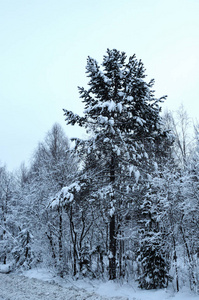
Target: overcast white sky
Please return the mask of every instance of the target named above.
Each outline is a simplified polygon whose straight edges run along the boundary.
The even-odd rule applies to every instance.
[[[137,58],[143,60],[149,80],[155,78],[155,88],[157,97],[167,94],[168,98],[166,105],[171,110],[175,110],[182,102],[193,120],[198,117],[199,105],[198,87],[199,79],[199,0],[38,0],[0,0],[0,158],[1,164],[6,164],[10,171],[19,167],[22,161],[28,162],[38,142],[43,140],[46,133],[56,121],[60,123],[69,137],[79,133],[65,125],[62,108],[69,109],[81,114],[82,108],[77,89],[78,85],[85,86],[88,81],[85,72],[86,59],[88,55],[96,59],[100,64],[107,48],[114,48],[126,52],[128,56],[136,54]]]

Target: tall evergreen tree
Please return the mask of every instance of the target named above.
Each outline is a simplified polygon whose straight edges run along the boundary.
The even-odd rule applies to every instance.
[[[127,60],[126,54],[115,49],[111,50],[108,49],[102,63],[102,71],[96,60],[88,56],[86,70],[89,78],[89,86],[88,90],[79,87],[80,96],[85,105],[84,116],[81,117],[68,110],[64,110],[67,124],[77,124],[86,129],[90,136],[87,140],[76,140],[76,150],[85,156],[85,153],[91,153],[98,162],[99,167],[98,172],[92,180],[98,183],[98,192],[101,185],[101,196],[103,191],[103,200],[106,205],[109,221],[109,277],[111,280],[116,278],[117,236],[119,221],[122,217],[121,210],[127,208],[127,203],[132,203],[133,199],[126,191],[129,187],[131,189],[138,184],[139,178],[145,177],[150,168],[150,162],[153,156],[152,149],[156,139],[162,134],[160,123],[161,123],[159,102],[166,98],[155,99],[154,92],[152,89],[154,82],[152,79],[148,84],[145,80],[145,70],[142,62],[137,60],[134,54]],[[96,196],[96,200],[100,201],[100,198]]]

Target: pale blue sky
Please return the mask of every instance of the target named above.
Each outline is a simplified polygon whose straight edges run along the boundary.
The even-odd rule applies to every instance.
[[[82,112],[82,106],[78,95],[77,86],[85,86],[88,81],[85,74],[86,57],[89,55],[101,62],[107,48],[114,48],[126,52],[128,56],[135,53],[138,59],[143,60],[149,80],[155,78],[155,88],[157,97],[167,94],[168,98],[166,105],[171,110],[176,109],[182,102],[192,118],[198,117],[199,105],[198,89],[199,79],[199,0],[193,0],[78,0],[0,0],[0,141],[0,161],[7,164],[8,169],[12,170],[18,167],[22,161],[28,162],[38,142],[43,140],[46,133],[56,121],[64,127],[67,136],[77,135],[78,131],[65,126],[62,108],[70,109],[78,113]]]

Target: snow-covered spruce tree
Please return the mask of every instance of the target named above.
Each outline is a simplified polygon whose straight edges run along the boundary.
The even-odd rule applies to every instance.
[[[112,280],[116,278],[117,274],[116,262],[117,252],[117,238],[118,228],[122,220],[122,214],[128,206],[128,204],[133,202],[131,195],[127,191],[137,184],[140,178],[146,176],[150,169],[150,163],[153,156],[152,150],[154,141],[162,135],[159,104],[165,97],[158,99],[154,98],[154,92],[152,89],[154,82],[152,79],[148,84],[145,80],[145,70],[142,62],[137,60],[134,54],[127,60],[126,54],[115,49],[111,50],[108,49],[106,55],[103,57],[102,70],[94,58],[88,57],[86,71],[90,79],[88,84],[89,86],[88,90],[79,87],[80,96],[85,105],[84,116],[79,116],[70,111],[64,109],[67,124],[76,125],[86,128],[91,137],[86,140],[76,140],[76,149],[84,158],[87,153],[92,153],[99,167],[95,172],[92,179],[94,184],[97,183],[98,191],[92,196],[97,201],[102,202],[108,216],[109,232],[109,279]],[[86,166],[85,177],[90,166]]]
[[[138,279],[140,289],[141,288],[148,289],[152,289],[163,288],[167,287],[169,280],[171,280],[171,276],[169,275],[170,263],[169,251],[168,247],[166,230],[160,222],[159,218],[162,212],[163,208],[158,198],[158,193],[156,194],[153,188],[149,187],[145,195],[145,198],[141,207],[140,234],[140,245],[138,253],[138,260],[141,265],[141,273]]]

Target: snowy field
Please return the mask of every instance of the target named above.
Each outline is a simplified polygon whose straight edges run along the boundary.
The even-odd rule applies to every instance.
[[[35,300],[39,299],[46,300],[52,300],[56,299],[61,300],[117,300],[164,300],[168,299],[179,300],[199,300],[199,296],[191,294],[188,290],[176,294],[169,290],[146,291],[138,289],[132,285],[128,285],[126,284],[122,285],[112,282],[108,282],[81,280],[77,281],[67,280],[62,280],[56,277],[51,273],[43,270],[30,270],[32,271],[25,272],[23,276],[18,274],[0,274],[0,300]]]

